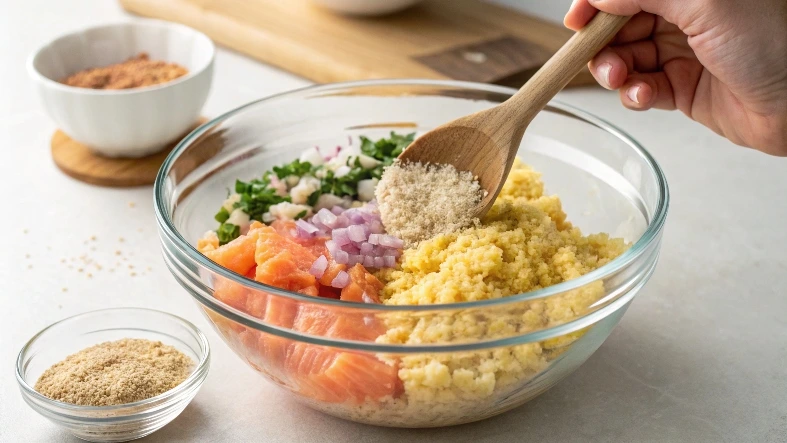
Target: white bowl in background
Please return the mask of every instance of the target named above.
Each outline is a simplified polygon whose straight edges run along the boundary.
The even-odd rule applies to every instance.
[[[423,0],[312,0],[313,2],[333,11],[345,14],[355,15],[374,16],[392,13],[405,9],[422,1]]]
[[[198,119],[211,87],[215,49],[213,42],[204,34],[183,25],[157,20],[139,20],[132,22],[96,26],[62,36],[46,44],[30,56],[27,69],[35,84],[46,112],[67,135],[103,155],[114,157],[139,157],[157,152],[186,132]],[[140,53],[147,52],[151,59],[177,63],[188,69],[188,74],[169,82],[146,87],[118,90],[104,90],[67,86],[58,81],[81,70],[122,62]]]

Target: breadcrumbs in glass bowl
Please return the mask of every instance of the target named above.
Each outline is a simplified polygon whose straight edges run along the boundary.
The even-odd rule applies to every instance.
[[[192,324],[176,316],[164,312],[141,308],[114,308],[83,313],[54,323],[34,336],[21,350],[16,363],[16,377],[24,400],[35,411],[80,439],[96,442],[120,442],[141,438],[156,431],[177,417],[193,399],[207,376],[210,363],[210,348],[206,337]],[[155,396],[130,403],[101,406],[87,406],[54,400],[36,391],[34,386],[43,374],[56,363],[61,362],[68,356],[100,343],[115,342],[130,338],[163,343],[174,348],[194,363],[190,368],[188,376],[175,387]]]

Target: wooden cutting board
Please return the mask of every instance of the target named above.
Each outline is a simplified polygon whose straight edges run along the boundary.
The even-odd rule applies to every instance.
[[[451,79],[521,86],[573,33],[561,26],[524,15],[506,8],[475,0],[430,0],[404,11],[384,17],[368,18],[343,16],[313,5],[309,0],[120,0],[121,5],[130,12],[185,24],[202,31],[221,44],[314,81],[323,83],[378,78],[412,78]],[[596,84],[586,70],[576,77],[572,85]]]

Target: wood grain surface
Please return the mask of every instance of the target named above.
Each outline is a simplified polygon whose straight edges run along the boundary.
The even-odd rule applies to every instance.
[[[105,157],[95,153],[80,143],[75,141],[63,132],[58,129],[51,138],[51,153],[53,161],[60,170],[71,177],[89,184],[110,187],[131,187],[152,185],[160,167],[170,152],[182,138],[181,137],[169,144],[161,152],[140,158],[115,158]],[[202,118],[183,136],[207,120]]]
[[[123,7],[133,13],[182,23],[202,31],[220,44],[320,83],[381,78],[418,78],[463,80],[502,84],[519,87],[556,51],[571,37],[572,32],[559,25],[540,20],[503,7],[475,0],[430,0],[407,10],[384,17],[366,18],[343,16],[320,8],[305,0],[119,0]],[[572,81],[572,85],[596,84],[586,69]]]

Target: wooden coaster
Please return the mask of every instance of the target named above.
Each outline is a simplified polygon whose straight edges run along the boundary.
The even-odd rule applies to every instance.
[[[184,136],[208,119],[201,118],[198,122],[180,137],[168,145],[160,152],[142,158],[115,158],[105,157],[95,153],[80,143],[73,140],[61,130],[57,130],[53,135],[51,141],[51,155],[58,168],[66,174],[78,180],[94,185],[110,187],[131,187],[152,185],[160,167],[170,152]]]

